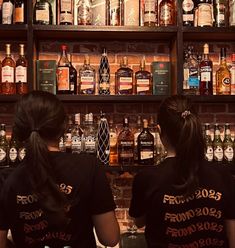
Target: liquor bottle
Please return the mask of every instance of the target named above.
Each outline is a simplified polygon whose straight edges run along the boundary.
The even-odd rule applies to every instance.
[[[188,51],[184,51],[184,56],[183,71],[183,91],[187,91],[189,88],[188,79],[189,81],[189,69],[188,62],[189,56]]]
[[[214,15],[215,21],[214,23],[216,27],[223,27],[227,26],[227,17],[228,19],[227,13],[228,15],[227,9],[227,5],[226,0],[214,0]]]
[[[117,146],[117,138],[118,134],[117,133],[117,129],[113,122],[113,121],[112,117],[109,122],[110,141],[110,159],[109,164],[112,165],[117,165],[118,163]]]
[[[36,4],[35,2],[34,10],[33,23],[35,24],[46,25],[50,25],[52,24],[53,16],[51,3],[47,0],[37,0]]]
[[[6,136],[6,126],[5,124],[1,124],[0,127],[0,167],[7,166],[7,158],[8,146]]]
[[[92,5],[91,0],[79,0],[77,6],[77,21],[78,25],[91,25],[92,23]]]
[[[100,62],[100,63],[98,71],[98,86],[99,94],[102,95],[109,95],[110,93],[110,69],[107,54],[106,49],[104,48]]]
[[[64,134],[65,152],[66,151],[67,153],[71,153],[72,151],[72,136],[73,122],[72,117],[73,116],[69,115],[68,120],[68,122],[66,130]]]
[[[231,74],[231,95],[235,95],[235,53],[233,53],[232,56],[231,60],[232,62],[230,70]]]
[[[87,94],[92,95],[90,94],[95,94],[96,80],[96,74],[95,70],[90,64],[90,60],[88,55],[86,55],[85,58],[83,67],[79,69],[79,94]]]
[[[209,26],[209,27],[213,26],[214,19],[213,8],[213,0],[200,0],[198,1],[197,12],[197,26],[204,27]]]
[[[216,123],[214,128],[214,132],[213,149],[213,153],[214,161],[218,162],[222,162],[223,160],[223,143],[221,139],[219,127],[220,126]]]
[[[145,70],[145,59],[143,58],[140,63],[140,70],[135,73],[135,93],[138,95],[152,95],[152,90],[153,92],[152,85],[152,76],[150,72]]]
[[[84,152],[85,152],[96,155],[95,154],[97,153],[97,129],[93,122],[93,114],[91,113],[85,115],[85,119],[84,136]]]
[[[223,142],[224,161],[227,162],[231,163],[233,161],[234,157],[234,151],[233,142],[231,138],[230,124],[228,123],[226,123],[225,126],[225,136]]]
[[[230,95],[231,93],[231,74],[228,68],[226,61],[226,48],[222,47],[224,48],[221,48],[220,57],[220,66],[218,70],[216,72],[216,94],[219,95]]]
[[[107,165],[109,165],[110,155],[110,140],[109,127],[107,119],[105,117],[104,113],[101,113],[101,117],[99,121],[97,133],[97,156],[102,163],[102,164]]]
[[[156,26],[157,22],[156,16],[157,17],[156,7],[157,5],[155,1],[153,0],[145,0],[144,3],[144,9],[143,18],[144,26]]]
[[[72,25],[73,23],[73,10],[72,12],[73,6],[73,1],[71,0],[60,0],[59,3],[59,24],[62,25]]]
[[[65,148],[64,137],[62,137],[64,136],[60,137],[59,142],[59,149],[61,152],[65,152]]]
[[[210,124],[206,123],[205,126],[205,137],[204,135],[205,143],[205,159],[210,162],[213,161],[213,144],[210,132]]]
[[[182,3],[182,10],[183,14],[182,12],[183,25],[186,26],[193,26],[194,22],[194,1],[192,0],[183,0]]]
[[[200,67],[199,65],[200,71],[200,88],[199,86],[200,95],[213,95],[213,64],[211,60],[209,58],[209,46],[208,44],[204,44],[204,52],[202,61],[200,63]]]
[[[116,94],[121,95],[132,95],[133,93],[133,71],[132,69],[128,67],[128,61],[127,57],[123,57],[120,67],[117,71],[115,76],[116,80]]]
[[[12,24],[13,22],[13,13],[14,5],[13,0],[3,0],[2,5],[2,24]]]
[[[160,26],[164,26],[175,25],[176,23],[176,10],[174,0],[162,0],[159,6],[159,24]]]
[[[108,25],[113,26],[120,26],[121,24],[122,15],[121,6],[121,1],[117,0],[110,0],[109,3],[109,18],[108,18],[109,20]]]
[[[140,134],[142,130],[142,120],[141,116],[138,116],[137,118],[137,122],[136,129],[135,127],[133,134],[134,132],[134,162],[138,163],[138,137]]]
[[[15,79],[16,83],[16,93],[19,94],[26,94],[28,91],[27,74],[27,61],[25,57],[24,50],[24,44],[23,44],[18,45],[20,46],[19,58],[16,61]]]
[[[2,2],[0,2],[0,24],[2,24]]]
[[[235,0],[229,0],[229,26],[235,26]]]
[[[123,120],[123,127],[121,131],[118,136],[118,161],[121,166],[130,165],[132,165],[134,161],[134,136],[130,128],[129,127],[129,120],[126,116]]]
[[[14,23],[17,24],[24,24],[25,22],[25,12],[26,14],[25,10],[26,8],[25,4],[25,0],[15,0],[14,9]]]
[[[138,163],[142,165],[153,165],[154,163],[154,138],[152,134],[150,132],[148,128],[148,122],[145,118],[143,121],[143,126],[144,124],[143,130],[138,137]]]
[[[18,164],[19,163],[18,158],[18,143],[13,134],[11,137],[11,139],[9,145],[9,151],[8,156],[9,154],[8,162],[9,160],[9,165],[12,167],[16,167]]]
[[[15,62],[12,58],[11,55],[11,51],[10,49],[11,45],[10,44],[6,44],[6,56],[2,62],[2,85],[2,94],[14,94],[16,93],[15,78]]]
[[[72,54],[70,54],[69,71],[69,78],[70,90],[70,94],[77,94],[77,71],[75,67],[73,66],[72,61]]]
[[[148,122],[148,128],[151,134],[153,135],[154,139],[154,155],[155,159],[158,159],[157,150],[157,137],[158,137],[156,125],[154,121],[154,117],[151,115]]]
[[[68,59],[67,52],[67,47],[66,45],[62,45],[61,48],[61,53],[57,68],[57,94],[69,94],[71,93],[70,88],[70,63]]]
[[[71,136],[71,143],[72,153],[81,153],[83,150],[83,130],[81,129],[80,122],[80,113],[76,113],[78,114],[75,114],[75,124],[73,128],[72,127]]]

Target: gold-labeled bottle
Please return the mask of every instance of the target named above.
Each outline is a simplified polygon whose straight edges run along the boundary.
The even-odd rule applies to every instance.
[[[216,94],[219,95],[230,95],[231,93],[231,74],[229,69],[228,68],[226,60],[226,48],[222,47],[224,48],[221,48],[220,61],[220,66],[218,70],[216,72]]]
[[[219,125],[217,124],[215,124],[214,131],[213,149],[213,151],[214,161],[218,162],[222,162],[223,160],[223,143],[221,139]]]
[[[225,162],[227,162],[231,163],[233,161],[234,157],[234,151],[233,142],[231,138],[230,124],[226,123],[225,126],[225,136],[223,142],[224,159]]]
[[[16,93],[15,78],[15,62],[12,58],[11,56],[11,52],[10,48],[11,46],[10,44],[6,44],[6,56],[2,62],[2,94],[14,94]]]

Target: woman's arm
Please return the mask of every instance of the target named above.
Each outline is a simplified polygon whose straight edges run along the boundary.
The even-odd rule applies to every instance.
[[[229,247],[231,248],[235,247],[235,219],[231,219],[233,220],[226,220],[225,222],[226,226],[226,230],[229,244]]]
[[[5,230],[0,230],[0,248],[7,248],[7,231]]]
[[[102,214],[94,215],[92,216],[95,229],[96,233],[100,243],[105,246],[109,246],[113,247],[114,246],[119,242],[120,238],[120,229],[114,211],[110,211]]]

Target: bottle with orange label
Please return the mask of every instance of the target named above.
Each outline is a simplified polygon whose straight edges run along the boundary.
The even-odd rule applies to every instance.
[[[25,0],[15,0],[14,7],[14,23],[17,24],[24,24],[25,22],[25,8],[26,8],[25,4]]]

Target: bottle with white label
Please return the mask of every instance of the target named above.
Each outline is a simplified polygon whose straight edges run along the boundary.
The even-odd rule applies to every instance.
[[[7,160],[8,145],[6,137],[6,126],[5,124],[1,124],[0,127],[0,167],[4,167],[8,165]]]
[[[13,22],[13,13],[14,5],[13,0],[3,0],[2,5],[2,24],[12,24]]]
[[[225,136],[223,142],[224,159],[225,162],[227,162],[231,163],[233,161],[234,157],[234,151],[233,142],[231,138],[230,124],[226,123],[225,126]]]
[[[65,152],[66,151],[67,153],[71,153],[72,151],[72,136],[73,122],[72,117],[73,116],[69,115],[68,120],[67,128],[64,134]]]
[[[182,12],[183,25],[186,26],[193,26],[194,22],[194,1],[192,0],[183,0],[182,5],[182,10],[183,14]]]
[[[222,162],[223,160],[223,143],[221,139],[219,126],[220,125],[216,124],[215,123],[214,132],[213,149],[214,161],[218,162]]]
[[[60,25],[72,25],[73,23],[73,1],[71,0],[61,0],[59,1],[60,15]]]
[[[37,0],[36,4],[35,2],[34,11],[33,22],[34,24],[47,25],[52,24],[53,18],[52,8],[51,3],[47,0]]]
[[[80,122],[80,113],[76,113],[78,114],[75,114],[75,124],[73,128],[71,133],[72,147],[72,153],[81,153],[83,150],[83,130],[81,129]]]
[[[17,166],[19,161],[18,160],[18,143],[13,134],[12,133],[11,139],[9,144],[9,148],[8,157],[9,164],[11,167],[15,167]]]
[[[210,162],[213,161],[213,145],[211,136],[210,131],[210,125],[211,124],[207,123],[205,125],[205,134],[204,138],[205,142],[205,159]]]
[[[211,0],[200,0],[198,4],[197,11],[197,18],[196,16],[197,22],[197,26],[203,27],[208,26],[213,26],[214,19],[213,6],[213,1]]]
[[[229,0],[229,26],[235,26],[235,0]]]

